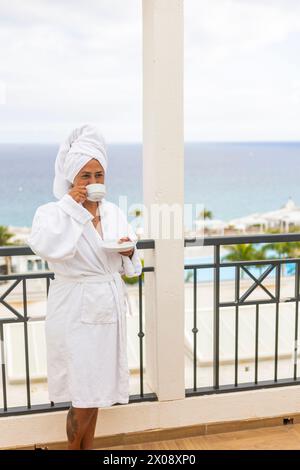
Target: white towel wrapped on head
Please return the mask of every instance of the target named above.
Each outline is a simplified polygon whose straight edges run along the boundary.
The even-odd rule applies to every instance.
[[[61,199],[69,190],[76,176],[83,166],[93,158],[97,159],[102,166],[106,174],[107,162],[106,143],[103,136],[96,127],[87,124],[73,130],[65,142],[61,144],[55,162],[55,176],[53,186],[53,191],[54,195],[57,199]]]

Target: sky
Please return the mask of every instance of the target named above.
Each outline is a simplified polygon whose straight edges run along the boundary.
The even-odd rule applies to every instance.
[[[142,0],[42,0],[0,0],[0,142],[62,142],[73,128],[85,123],[93,123],[100,127],[108,143],[142,141]],[[300,141],[300,0],[184,0],[184,115],[185,141]]]

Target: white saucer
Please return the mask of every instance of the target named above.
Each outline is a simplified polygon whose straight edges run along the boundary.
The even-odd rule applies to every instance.
[[[135,242],[129,241],[120,243],[120,244],[114,241],[110,241],[112,242],[104,242],[102,245],[102,246],[106,251],[113,252],[122,252],[127,251],[135,247]]]

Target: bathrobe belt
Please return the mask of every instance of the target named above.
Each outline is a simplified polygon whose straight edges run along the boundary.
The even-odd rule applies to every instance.
[[[58,280],[65,281],[80,283],[91,282],[111,282],[112,284],[116,302],[119,307],[120,298],[122,298],[122,294],[124,294],[126,299],[130,315],[133,316],[133,314],[127,288],[119,272],[116,272],[101,274],[100,273],[88,275],[68,276],[59,274],[55,274],[55,280],[60,281]]]

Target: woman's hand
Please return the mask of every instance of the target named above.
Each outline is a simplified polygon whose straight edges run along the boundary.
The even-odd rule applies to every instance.
[[[130,258],[133,254],[134,250],[134,248],[131,249],[126,251],[120,252],[118,253],[124,256],[129,256]],[[120,243],[128,241],[132,241],[131,239],[127,237],[124,237],[122,238],[117,242]]]
[[[86,186],[82,185],[77,185],[79,186],[74,185],[70,190],[68,193],[77,203],[84,203],[87,197],[87,191]]]

